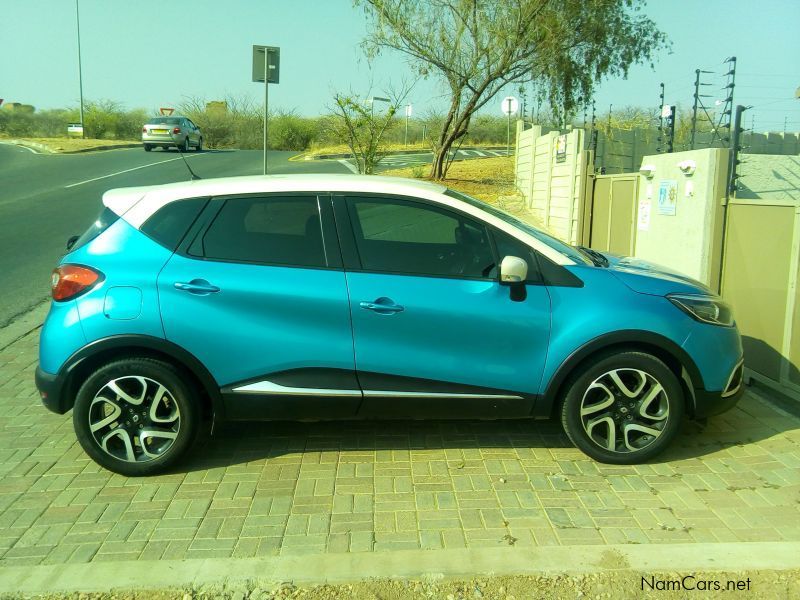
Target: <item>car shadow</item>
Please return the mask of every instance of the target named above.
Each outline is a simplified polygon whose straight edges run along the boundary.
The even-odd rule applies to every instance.
[[[567,460],[584,456],[573,447],[558,421],[508,420],[401,420],[395,421],[265,422],[232,422],[217,424],[213,435],[203,432],[187,458],[171,469],[173,473],[198,471],[227,467],[304,452],[338,452],[369,453],[381,451],[395,451],[517,449],[532,450],[529,457]],[[748,393],[732,411],[709,419],[707,423],[684,419],[679,435],[669,448],[650,463],[655,464],[698,458],[724,450],[766,440],[788,431],[800,428],[800,420],[782,412],[757,394]],[[365,462],[372,462],[371,458],[365,456]]]

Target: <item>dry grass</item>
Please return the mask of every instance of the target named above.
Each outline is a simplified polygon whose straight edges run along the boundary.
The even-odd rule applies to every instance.
[[[337,154],[351,154],[350,148],[344,144],[319,146],[313,143],[308,151],[309,157],[313,158],[320,155]],[[401,143],[391,143],[387,144],[381,144],[381,150],[392,152],[403,151],[409,151],[430,152],[431,148],[428,144],[422,143],[410,144],[406,145]]]
[[[133,144],[140,144],[141,140],[105,140],[91,139],[69,138],[18,138],[22,142],[31,142],[43,145],[53,152],[60,153],[69,153],[107,149],[117,147],[123,147]]]
[[[541,228],[541,224],[526,207],[524,199],[515,187],[514,180],[514,157],[494,157],[492,158],[479,158],[457,161],[452,164],[448,172],[446,181],[441,182],[454,190],[460,191],[483,201],[497,206],[523,220]],[[413,178],[428,180],[427,175],[430,167],[426,164],[421,166],[390,170],[380,173],[384,175]]]

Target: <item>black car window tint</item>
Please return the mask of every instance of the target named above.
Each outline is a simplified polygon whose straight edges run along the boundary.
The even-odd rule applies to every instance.
[[[206,258],[268,264],[319,267],[327,267],[322,236],[319,209],[316,196],[298,197],[240,198],[227,200],[202,239],[203,254]]]
[[[374,271],[452,277],[482,278],[487,276],[494,263],[491,247],[486,229],[483,225],[455,213],[417,202],[401,200],[356,199],[351,203],[357,247],[363,269]]]

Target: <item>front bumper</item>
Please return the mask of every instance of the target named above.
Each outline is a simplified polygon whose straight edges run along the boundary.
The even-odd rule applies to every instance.
[[[729,410],[735,406],[744,392],[743,369],[743,360],[740,360],[733,369],[723,390],[712,392],[696,388],[694,390],[694,412],[693,416],[696,418],[705,418],[721,414]]]
[[[72,406],[66,397],[64,387],[64,379],[57,374],[51,374],[42,370],[38,365],[35,372],[35,383],[40,395],[41,400],[44,406],[51,411],[60,414],[65,414]]]

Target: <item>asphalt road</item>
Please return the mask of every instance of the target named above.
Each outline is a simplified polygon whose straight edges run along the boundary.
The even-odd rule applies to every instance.
[[[21,147],[0,144],[0,271],[3,275],[3,290],[0,296],[0,328],[49,297],[50,273],[65,251],[65,242],[70,236],[82,233],[101,210],[101,195],[110,188],[166,183],[187,180],[190,175],[176,150],[146,152],[138,148],[69,155],[36,154]],[[263,157],[261,151],[208,151],[199,154],[189,153],[186,158],[202,178],[261,174]],[[294,152],[269,152],[268,171],[272,173],[348,173],[346,166],[336,161],[289,161]]]
[[[70,236],[82,233],[101,211],[101,194],[112,188],[166,183],[187,180],[190,176],[177,150],[145,152],[140,148],[113,150],[79,154],[38,154],[17,146],[0,144],[0,271],[3,275],[3,291],[0,295],[0,329],[48,297],[51,271],[65,251],[65,243]],[[199,177],[206,178],[258,174],[262,173],[263,155],[260,150],[227,150],[185,154],[186,158]],[[346,173],[355,171],[352,161],[335,159],[322,161],[288,160],[298,153],[273,151],[268,155],[268,172],[274,174],[299,173]],[[414,153],[386,157],[378,170],[430,163],[431,153]],[[494,151],[466,150],[459,152],[458,158],[472,158],[502,154]]]

